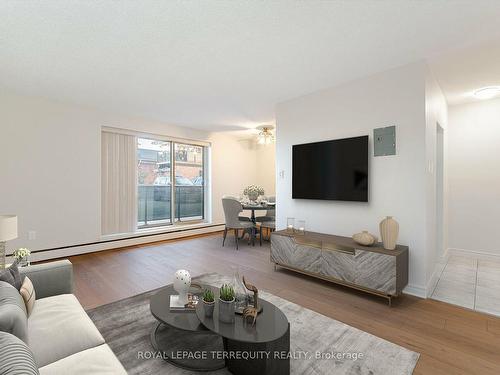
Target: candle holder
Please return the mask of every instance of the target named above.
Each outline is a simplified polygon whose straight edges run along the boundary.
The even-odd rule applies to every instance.
[[[294,231],[295,218],[291,217],[288,217],[287,220],[287,224],[286,231],[290,233],[293,233]]]
[[[295,232],[300,235],[304,235],[305,233],[305,220],[298,220],[295,228]]]

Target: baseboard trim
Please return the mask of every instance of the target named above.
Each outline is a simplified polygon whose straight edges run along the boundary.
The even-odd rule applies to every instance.
[[[477,250],[472,250],[456,248],[450,248],[447,250],[448,256],[452,255],[456,255],[468,257],[472,257],[485,260],[494,260],[498,261],[500,258],[500,253],[492,253],[487,251]]]
[[[428,283],[427,282],[426,293],[426,298],[427,298],[431,297],[442,273],[444,268],[444,267],[445,262],[441,267],[440,264],[436,264],[432,275]]]
[[[450,256],[450,248],[446,248],[448,249],[445,249],[444,254],[440,257],[440,261],[446,264]]]
[[[95,252],[105,251],[107,250],[157,242],[167,240],[193,236],[201,234],[205,234],[222,231],[224,228],[224,224],[202,227],[179,231],[168,232],[151,235],[120,239],[111,241],[107,241],[89,244],[78,245],[53,249],[48,249],[41,252],[33,252],[29,259],[33,262],[44,261]],[[9,263],[12,261],[12,257],[7,257]]]
[[[418,297],[425,299],[426,297],[426,288],[421,286],[413,285],[409,285],[403,290],[403,294],[406,294]]]

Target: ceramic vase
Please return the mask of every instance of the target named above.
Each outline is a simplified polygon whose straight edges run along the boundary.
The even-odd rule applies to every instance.
[[[183,304],[187,304],[188,300],[188,292],[190,288],[191,284],[191,277],[188,271],[184,270],[179,270],[175,273],[173,286],[175,291],[179,294],[179,302]]]
[[[224,323],[234,323],[235,317],[235,298],[231,301],[225,301],[219,298],[218,304],[219,320],[220,321]]]
[[[208,317],[212,317],[213,315],[214,308],[215,304],[215,302],[207,302],[203,300],[205,316]]]
[[[366,246],[370,246],[374,244],[377,240],[377,237],[371,234],[367,231],[363,231],[360,233],[354,234],[352,237],[355,242],[361,245]]]
[[[399,223],[390,216],[388,216],[380,222],[380,232],[384,248],[388,250],[394,250],[396,246],[397,241],[399,232]]]
[[[250,193],[248,193],[247,196],[248,197],[250,201],[254,202],[258,199],[259,195],[258,193],[254,192]]]

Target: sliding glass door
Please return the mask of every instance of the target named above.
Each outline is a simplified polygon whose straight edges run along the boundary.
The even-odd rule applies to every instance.
[[[204,166],[203,147],[194,145],[174,143],[175,157],[174,167],[175,181],[175,189],[174,193],[175,209],[175,221],[181,221],[202,220],[204,216]]]
[[[172,196],[171,191],[171,143],[164,141],[138,138],[137,146],[138,176],[138,228],[161,225],[167,225],[172,223],[171,206],[171,200]]]
[[[169,225],[174,223],[204,219],[205,190],[204,177],[205,170],[204,165],[204,147],[196,145],[144,138],[138,138],[137,147],[138,173],[138,228]]]

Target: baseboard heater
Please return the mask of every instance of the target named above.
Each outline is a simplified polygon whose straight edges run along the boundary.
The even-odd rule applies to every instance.
[[[166,240],[179,238],[220,231],[224,229],[224,224],[208,224],[202,226],[190,227],[167,230],[163,232],[136,234],[126,237],[116,238],[80,244],[63,246],[59,247],[35,250],[31,251],[31,261],[34,262],[55,259],[84,254],[137,245],[157,242]]]

